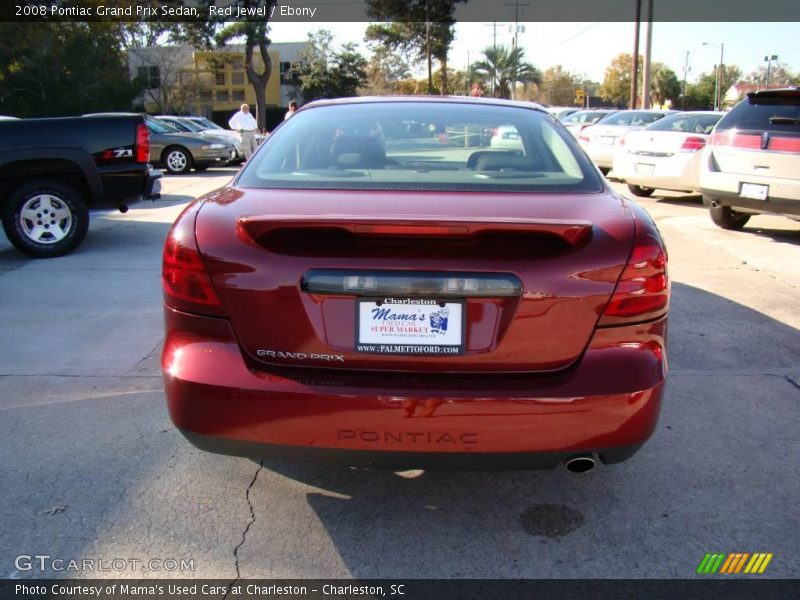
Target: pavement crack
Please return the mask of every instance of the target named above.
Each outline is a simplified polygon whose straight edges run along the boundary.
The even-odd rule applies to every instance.
[[[232,587],[241,579],[241,574],[239,560],[239,550],[244,544],[249,531],[256,519],[253,505],[250,497],[250,493],[256,482],[260,472],[263,470],[263,460],[261,460],[257,469],[254,474],[252,479],[246,490],[246,499],[250,513],[248,521],[242,533],[241,540],[233,550],[236,577],[228,586],[223,600],[227,600]]]
[[[790,376],[787,375],[783,377],[793,386],[797,389],[800,390],[800,383],[794,379]]]

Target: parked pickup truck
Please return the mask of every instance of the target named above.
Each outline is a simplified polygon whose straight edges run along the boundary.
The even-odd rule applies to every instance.
[[[144,199],[159,198],[161,172],[153,170],[149,164],[150,142],[144,117],[138,113],[58,118],[9,120],[0,122],[0,206],[5,234],[16,248],[33,257],[44,258],[63,255],[75,249],[87,235],[89,221],[89,210],[97,208],[116,208],[125,213],[129,204]]]

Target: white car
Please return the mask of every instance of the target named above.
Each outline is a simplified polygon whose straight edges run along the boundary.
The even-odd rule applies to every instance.
[[[690,193],[699,191],[699,175],[702,152],[714,127],[725,113],[719,112],[682,112],[669,115],[639,131],[629,133],[622,139],[614,157],[612,175],[628,184],[630,191],[637,196],[650,196],[656,188]]]
[[[205,117],[188,116],[183,118],[203,126],[208,133],[223,134],[234,137],[240,144],[239,135],[237,132],[224,128]],[[261,144],[267,138],[269,134],[263,135],[259,133],[255,133],[254,136],[258,144]]]
[[[618,112],[616,109],[584,109],[573,113],[561,119],[562,123],[576,139],[582,130],[596,123],[601,119]]]
[[[553,114],[557,119],[562,120],[568,116],[582,109],[578,107],[551,106],[544,109],[551,114]]]
[[[602,170],[606,172],[613,166],[614,155],[621,139],[629,132],[639,130],[666,116],[671,111],[661,110],[625,110],[606,116],[595,124],[583,130],[578,136],[578,140],[594,163]]]
[[[701,165],[700,184],[704,203],[710,208],[710,216],[715,224],[724,229],[741,229],[754,214],[775,213],[800,221],[800,87],[752,92],[721,119],[713,131]]]
[[[524,150],[521,137],[516,127],[509,125],[504,125],[492,130],[492,135],[489,146],[495,149],[513,150],[522,151]]]

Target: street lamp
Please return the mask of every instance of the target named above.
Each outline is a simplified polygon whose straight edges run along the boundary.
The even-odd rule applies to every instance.
[[[777,55],[773,55],[769,56],[765,56],[763,61],[767,62],[766,83],[766,88],[768,89],[770,84],[770,80],[771,62],[773,61],[777,61],[778,57]]]
[[[720,58],[717,73],[715,88],[715,97],[714,106],[715,110],[720,110],[721,104],[721,96],[722,92],[721,87],[722,83],[724,43],[718,44],[706,42],[703,42],[702,45],[716,47],[720,49]]]

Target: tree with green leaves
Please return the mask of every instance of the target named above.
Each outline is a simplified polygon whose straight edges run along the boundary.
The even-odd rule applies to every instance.
[[[138,91],[138,83],[130,82],[126,57],[120,45],[118,28],[112,23],[58,22],[14,23],[0,23],[0,113],[23,117],[78,115],[90,112],[130,110],[131,103]]]
[[[455,23],[454,16],[455,6],[468,0],[367,0],[367,13],[370,18],[380,22],[368,26],[365,39],[394,52],[401,52],[409,58],[426,60],[428,75],[428,93],[433,94],[433,76],[432,59],[439,63],[442,74],[441,94],[449,93],[447,75],[448,53],[454,37],[453,27]]]
[[[800,85],[800,72],[792,72],[785,63],[778,62],[774,62],[770,65],[769,74],[769,81],[770,85],[788,86],[796,85]],[[747,76],[745,80],[749,83],[764,86],[767,81],[767,66],[765,63]]]
[[[714,108],[715,89],[717,78],[717,73],[715,69],[708,73],[701,74],[697,81],[691,84],[687,85],[686,98],[686,109],[695,109],[710,110]],[[723,69],[720,88],[723,99],[728,89],[740,80],[741,75],[741,71],[736,65],[726,65]]]
[[[599,91],[600,95],[605,101],[610,102],[619,107],[626,106],[630,98],[631,90],[631,82],[632,58],[630,54],[623,53],[615,57],[606,69],[603,82]],[[638,75],[641,82],[641,66]],[[639,65],[644,61],[640,56]]]
[[[576,90],[582,86],[582,80],[579,76],[566,70],[560,65],[556,65],[545,70],[541,80],[540,88],[539,101],[555,106],[572,106],[575,102]]]
[[[659,105],[663,105],[669,101],[675,106],[680,96],[681,90],[681,84],[675,72],[664,64],[659,62],[652,63],[652,71],[650,95],[652,103]]]
[[[472,72],[494,85],[495,97],[504,98],[511,98],[512,88],[517,83],[541,83],[542,79],[541,74],[535,66],[525,60],[524,50],[519,47],[512,49],[502,46],[493,46],[483,51],[484,58],[472,64]]]
[[[305,103],[316,99],[355,96],[367,80],[367,61],[351,43],[345,44],[339,49],[335,48],[331,32],[327,30],[320,30],[309,34],[309,46],[300,54],[299,90]]]
[[[367,95],[386,95],[399,93],[399,82],[410,77],[411,73],[407,62],[400,54],[394,53],[381,46],[374,50],[366,69],[367,78],[362,91]]]

